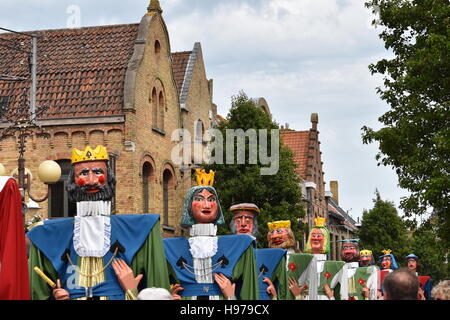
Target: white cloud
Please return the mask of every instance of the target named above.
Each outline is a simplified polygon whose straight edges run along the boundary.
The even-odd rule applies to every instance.
[[[373,17],[362,1],[345,0],[161,0],[163,15],[168,28],[172,51],[192,50],[194,42],[201,41],[207,76],[214,79],[214,101],[218,106],[220,115],[226,116],[232,96],[242,89],[251,97],[265,97],[275,119],[280,125],[288,122],[293,129],[306,130],[310,128],[310,115],[314,112],[319,113],[319,127],[326,182],[339,179],[341,203],[344,209],[352,208],[351,215],[361,214],[363,208],[371,208],[375,189],[379,187],[382,197],[397,202],[406,192],[397,187],[396,175],[390,168],[378,167],[374,158],[377,151],[377,144],[363,145],[360,138],[362,125],[380,128],[377,118],[387,110],[387,105],[379,99],[374,88],[382,84],[381,76],[371,76],[367,65],[388,55],[377,35],[381,31],[369,26]],[[65,28],[68,16],[66,10],[69,5],[78,5],[81,11],[81,25],[86,26],[123,23],[138,23],[145,13],[150,0],[117,1],[59,0],[1,0],[0,5],[0,16],[1,26],[19,31],[55,28]]]

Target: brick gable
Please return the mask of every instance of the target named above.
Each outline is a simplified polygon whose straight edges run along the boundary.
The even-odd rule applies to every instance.
[[[284,130],[280,132],[282,140],[285,145],[291,149],[294,155],[294,160],[297,165],[296,171],[302,179],[306,180],[307,170],[308,157],[309,135],[309,131],[290,131]]]

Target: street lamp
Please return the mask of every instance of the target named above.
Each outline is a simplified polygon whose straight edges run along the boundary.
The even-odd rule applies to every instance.
[[[19,147],[19,153],[17,173],[14,177],[18,180],[18,186],[21,191],[21,195],[23,207],[23,213],[26,212],[25,195],[28,194],[29,198],[36,202],[42,202],[46,200],[51,192],[49,186],[45,196],[40,199],[35,198],[31,193],[31,177],[30,173],[26,172],[24,155],[26,146],[26,138],[34,133],[35,129],[39,129],[43,132],[44,131],[37,122],[37,118],[47,111],[48,106],[42,106],[37,111],[36,100],[37,70],[37,35],[22,33],[3,28],[0,29],[29,37],[31,40],[31,51],[26,51],[21,48],[8,45],[1,45],[12,50],[17,54],[26,54],[30,63],[30,78],[26,77],[7,76],[5,80],[14,81],[20,81],[31,80],[29,100],[29,105],[21,105],[8,109],[3,117],[9,125],[0,132],[0,141],[7,136],[12,135],[18,137]],[[38,167],[38,177],[47,185],[58,181],[61,175],[61,167],[54,161],[46,160]],[[5,174],[4,166],[0,164],[0,174]],[[18,136],[15,135],[18,131]]]
[[[22,202],[24,203],[25,198],[25,194],[28,194],[29,198],[36,202],[42,202],[46,200],[50,194],[50,188],[49,186],[45,196],[41,198],[37,198],[32,195],[31,190],[31,175],[25,167],[25,160],[22,155],[18,160],[19,164],[17,173],[12,176],[18,180],[18,186],[21,191]],[[50,160],[46,160],[41,163],[38,168],[38,176],[40,180],[44,183],[48,185],[56,182],[60,179],[61,173],[61,169],[59,165],[54,161]],[[5,170],[4,166],[0,162],[0,175],[5,175]]]

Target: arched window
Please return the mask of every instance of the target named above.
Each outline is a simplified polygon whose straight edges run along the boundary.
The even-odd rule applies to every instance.
[[[152,116],[152,126],[156,128],[158,128],[158,108],[157,93],[156,88],[153,88],[151,98]]]
[[[158,100],[159,107],[158,105],[159,111],[159,121],[158,126],[160,130],[164,131],[164,121],[165,105],[165,101],[164,96],[162,91],[160,91],[159,94],[159,102]]]
[[[194,138],[196,142],[201,142],[203,141],[204,127],[203,123],[201,120],[197,120],[196,122],[195,120],[195,138]]]
[[[143,181],[142,180],[143,192],[143,213],[149,213],[150,211],[150,205],[151,183],[150,183],[154,173],[152,165],[148,162],[143,163],[142,173],[142,177]]]
[[[169,218],[171,210],[173,203],[174,180],[172,172],[168,169],[165,169],[163,173],[163,225],[168,226],[169,226]]]

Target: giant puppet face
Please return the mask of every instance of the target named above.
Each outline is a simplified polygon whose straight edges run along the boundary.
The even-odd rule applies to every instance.
[[[89,161],[74,163],[72,170],[73,180],[67,187],[71,201],[97,201],[101,200],[106,201],[111,200],[114,195],[114,188],[115,180],[111,171],[108,167],[107,162],[102,160],[96,161]]]
[[[360,257],[359,262],[361,267],[366,267],[374,264],[373,256],[370,250],[361,250],[360,253]]]
[[[236,234],[244,234],[253,235],[253,231],[255,215],[253,212],[247,211],[240,211],[233,216],[233,220],[235,225],[236,230]]]
[[[381,268],[384,269],[392,269],[392,260],[390,256],[386,256],[382,258],[381,263]]]
[[[206,189],[202,189],[202,190],[194,195],[192,201],[192,215],[196,223],[201,224],[209,223],[213,223],[217,218],[218,208],[217,199],[215,195]]]
[[[310,239],[311,249],[311,253],[316,254],[323,254],[325,251],[325,236],[322,229],[320,228],[314,228],[311,233]]]
[[[268,245],[269,248],[278,248],[287,249],[291,248],[295,246],[295,239],[292,230],[289,228],[275,228],[277,229],[270,230],[267,235]]]
[[[342,260],[348,263],[351,262],[358,262],[359,260],[359,248],[357,243],[351,242],[344,242],[342,245],[341,252],[341,256]]]
[[[413,272],[416,273],[417,271],[417,260],[413,258],[409,258],[407,261],[407,268]]]

